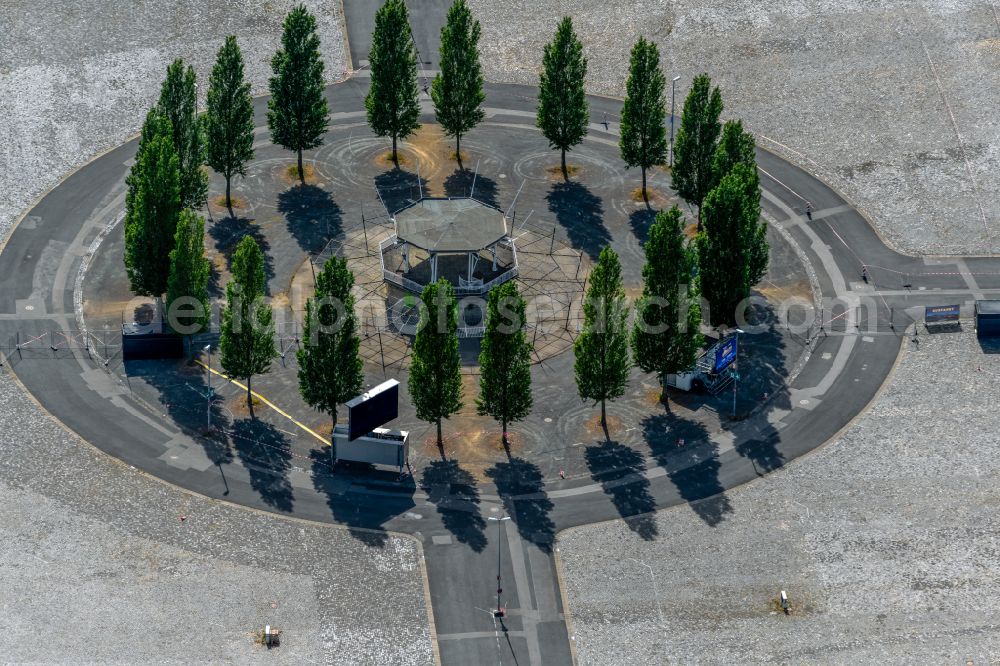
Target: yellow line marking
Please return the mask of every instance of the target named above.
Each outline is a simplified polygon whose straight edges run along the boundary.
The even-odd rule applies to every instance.
[[[294,418],[261,395],[254,391],[251,391],[251,395],[257,398],[264,404],[286,418],[301,429],[314,437],[325,445],[329,445],[329,441],[325,438]],[[199,360],[195,360],[197,364],[234,385],[244,390],[247,390],[247,386],[216,370],[210,368]]]

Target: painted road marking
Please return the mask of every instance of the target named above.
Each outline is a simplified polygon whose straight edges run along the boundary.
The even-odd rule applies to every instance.
[[[304,424],[300,422],[255,391],[251,391],[251,395],[257,398],[264,404],[286,418],[298,427],[326,445],[329,445],[329,441],[325,438],[314,431]],[[214,369],[209,368],[199,360],[195,362],[202,367],[208,369],[211,373],[224,379],[245,391],[248,389],[245,385]]]

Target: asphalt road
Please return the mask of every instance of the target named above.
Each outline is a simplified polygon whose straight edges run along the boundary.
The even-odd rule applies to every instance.
[[[407,2],[413,36],[418,55],[418,69],[434,70],[439,67],[439,42],[440,30],[444,23],[444,18],[452,2],[448,0],[422,0],[418,3]],[[370,0],[344,0],[344,8],[353,69],[361,69],[366,68],[371,47],[375,12],[383,3]]]

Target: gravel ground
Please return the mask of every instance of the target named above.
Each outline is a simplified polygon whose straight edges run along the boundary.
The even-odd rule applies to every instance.
[[[0,18],[0,192],[0,238],[5,237],[13,221],[40,195],[74,169],[138,131],[149,107],[156,101],[168,62],[180,56],[198,72],[203,104],[208,76],[225,35],[236,34],[243,52],[247,77],[255,94],[266,92],[271,56],[279,45],[282,19],[299,0],[230,0],[174,0],[170,2],[118,0],[4,0]],[[340,80],[345,75],[346,63],[340,2],[305,0],[304,4],[316,15],[328,80]]]
[[[658,42],[667,76],[681,75],[677,90],[678,114],[692,76],[707,70],[722,88],[727,116],[741,117],[764,146],[806,166],[860,204],[890,243],[907,253],[1000,253],[1000,201],[993,195],[1000,187],[1000,11],[994,2],[887,0],[798,0],[774,5],[748,0],[721,3],[710,0],[607,2],[603,0],[552,0],[545,2],[470,0],[482,24],[485,75],[492,80],[536,84],[543,44],[551,38],[559,17],[571,14],[589,60],[589,89],[596,93],[622,96],[630,46],[640,34]]]
[[[418,545],[408,538],[390,537],[382,547],[370,546],[344,530],[291,521],[198,498],[148,478],[94,451],[41,413],[6,372],[0,371],[0,606],[4,620],[3,661],[10,663],[249,663],[424,664],[433,662]],[[0,17],[0,192],[0,239],[36,198],[75,168],[134,133],[157,94],[167,63],[178,56],[193,64],[204,82],[225,34],[238,35],[255,93],[265,91],[269,60],[279,41],[281,21],[293,2],[98,2],[94,0],[5,1]],[[329,80],[343,77],[345,62],[339,3],[305,0],[318,18]],[[254,644],[253,633],[269,623],[284,630],[282,647],[271,653]]]
[[[997,663],[1000,656],[1000,520],[995,509],[1000,499],[1000,462],[995,453],[1000,423],[994,397],[1000,386],[1000,356],[983,354],[972,332],[921,337],[917,346],[911,342],[889,386],[871,409],[837,440],[779,472],[728,494],[734,512],[715,528],[707,525],[687,506],[658,513],[656,521],[660,539],[648,543],[620,521],[569,530],[558,539],[581,664],[718,663]],[[781,589],[788,591],[793,610],[789,617],[777,612],[774,605]]]
[[[241,663],[425,664],[433,662],[419,547],[413,539],[391,536],[379,547],[343,529],[290,520],[197,497],[149,478],[91,448],[42,414],[4,372],[0,383],[0,545],[0,608],[5,619],[3,657],[4,662],[203,663]],[[270,653],[253,644],[252,632],[269,623],[284,630],[284,644]],[[91,641],[86,632],[93,630],[102,634]]]

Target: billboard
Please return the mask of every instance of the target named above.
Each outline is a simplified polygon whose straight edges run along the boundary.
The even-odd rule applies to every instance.
[[[925,307],[925,323],[954,322],[959,320],[960,314],[960,305],[948,305],[944,306],[929,306]]]
[[[352,399],[344,404],[348,409],[348,423],[349,427],[348,440],[353,441],[365,435],[380,426],[398,417],[398,400],[399,382],[395,380],[389,380],[374,387],[363,394]]]
[[[717,347],[715,353],[715,360],[713,370],[716,374],[724,370],[736,360],[737,354],[737,344],[738,336],[734,335],[720,343]]]

